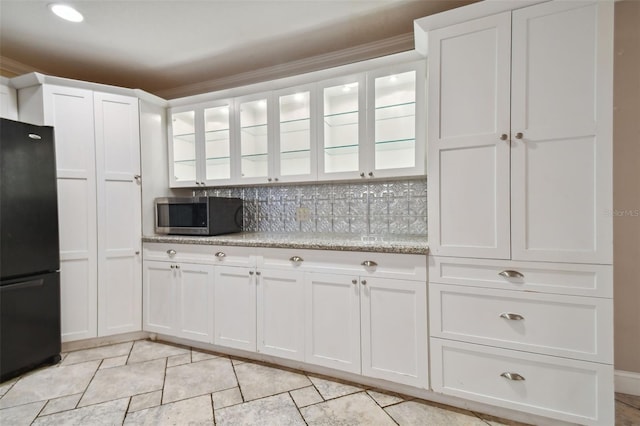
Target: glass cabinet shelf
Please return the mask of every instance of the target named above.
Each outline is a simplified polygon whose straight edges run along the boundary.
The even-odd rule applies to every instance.
[[[351,144],[349,145],[343,145],[328,147],[324,147],[325,154],[330,155],[345,155],[357,153],[360,147],[356,144]]]
[[[195,167],[196,164],[196,160],[194,159],[188,159],[186,160],[175,160],[174,163],[184,165],[191,166]]]
[[[268,153],[258,153],[256,154],[252,154],[242,155],[241,158],[244,159],[252,161],[266,161],[268,156]]]
[[[209,131],[205,132],[205,138],[206,142],[221,141],[228,141],[230,136],[229,129],[219,129],[221,130],[217,130]]]
[[[344,112],[332,114],[324,114],[324,120],[325,124],[331,127],[343,126],[348,125],[358,125],[358,111],[347,111],[349,112]]]
[[[305,158],[309,158],[311,150],[309,149],[303,149],[299,150],[296,150],[284,151],[280,153],[282,159],[288,159]]]
[[[193,143],[195,143],[195,134],[193,133],[189,133],[187,134],[181,134],[175,135],[173,136],[174,140],[178,140],[182,142]]]
[[[230,162],[230,157],[228,156],[224,156],[226,157],[214,157],[208,158],[206,159],[207,165],[209,165],[226,164]]]
[[[303,118],[301,119],[289,120],[280,122],[281,132],[285,134],[288,133],[304,131],[310,131],[310,118]]]
[[[267,124],[259,124],[261,125],[257,125],[247,126],[241,127],[241,131],[247,134],[254,136],[266,136],[268,131]]]
[[[409,139],[403,139],[393,140],[379,141],[375,141],[376,151],[393,151],[400,150],[413,149],[415,143],[415,139],[411,138]]]
[[[409,102],[405,103],[394,104],[376,107],[376,115],[375,117],[376,121],[382,120],[386,120],[400,118],[411,117],[415,116],[415,102]]]

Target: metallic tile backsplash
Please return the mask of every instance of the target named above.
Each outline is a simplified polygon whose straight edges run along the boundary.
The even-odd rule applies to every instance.
[[[389,182],[333,183],[308,185],[262,186],[235,188],[213,188],[206,190],[209,196],[239,197],[245,201],[244,222],[246,231],[279,232],[320,232],[351,233],[365,235],[401,234],[408,235],[427,235],[427,189],[426,178],[388,181]]]

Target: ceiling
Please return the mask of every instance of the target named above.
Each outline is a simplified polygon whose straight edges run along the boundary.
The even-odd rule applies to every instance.
[[[29,0],[0,0],[0,73],[8,77],[31,71],[37,71],[57,76],[141,89],[168,98],[181,96],[248,83],[251,79],[284,77],[295,69],[282,64],[298,64],[296,72],[313,70],[413,48],[412,33],[414,19],[472,2],[476,0],[166,0],[108,1],[90,0],[65,2],[75,6],[85,17],[84,23],[74,24],[61,20],[50,12],[48,6],[51,1]],[[361,52],[352,54],[335,55],[335,52]]]

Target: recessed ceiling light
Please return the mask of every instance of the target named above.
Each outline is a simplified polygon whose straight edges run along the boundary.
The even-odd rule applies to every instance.
[[[65,20],[72,22],[78,23],[83,21],[84,19],[83,15],[70,5],[63,4],[59,4],[50,4],[49,7],[52,12],[59,17]]]

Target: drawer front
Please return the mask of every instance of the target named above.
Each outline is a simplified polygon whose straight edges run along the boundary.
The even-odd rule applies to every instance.
[[[475,288],[430,283],[429,288],[431,336],[469,342],[605,363],[613,363],[613,304],[611,299],[570,296]]]
[[[431,338],[431,370],[432,386],[434,391],[467,399],[581,424],[594,425],[614,424],[614,409],[613,366],[541,355]],[[511,379],[507,378],[507,373],[511,373]]]
[[[378,253],[317,250],[283,249],[258,249],[258,266],[273,269],[298,269],[312,272],[366,276],[371,276],[419,281],[427,281],[427,260],[425,255]],[[304,259],[297,261],[291,259],[295,256]],[[371,266],[364,266],[364,262],[370,262]]]
[[[534,291],[548,293],[613,298],[613,271],[611,265],[599,265],[521,262],[498,260],[470,259],[429,256],[429,271],[430,281],[440,283],[512,290]]]
[[[221,246],[190,244],[152,243],[144,243],[143,247],[145,260],[153,260],[183,263],[181,262],[204,264],[235,266],[255,266],[255,257],[252,255],[251,248],[230,246]]]

